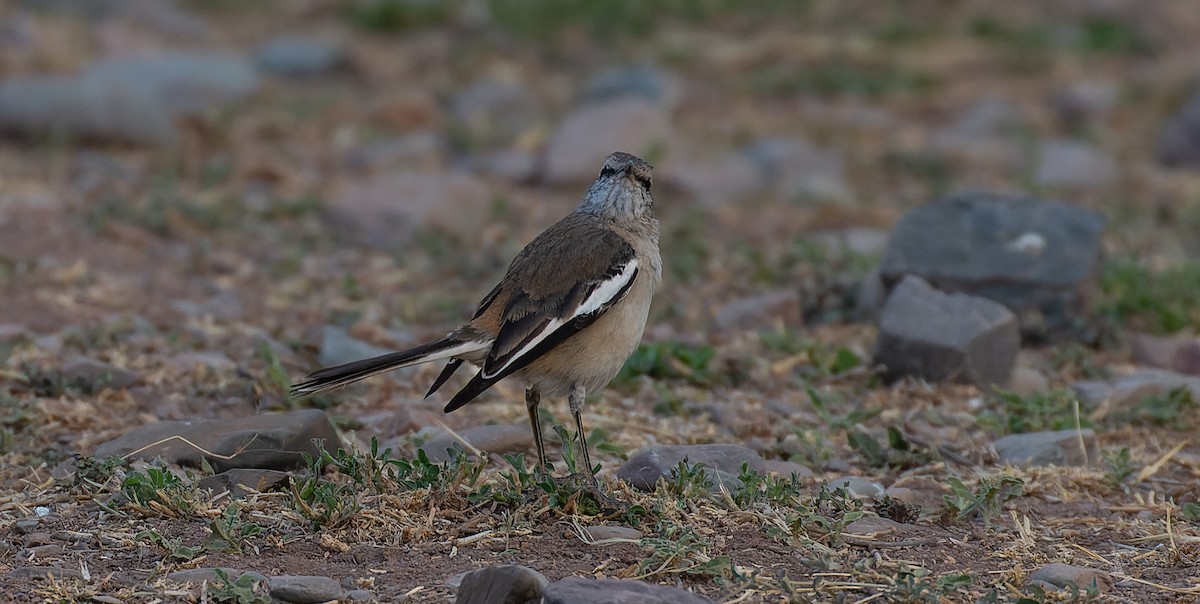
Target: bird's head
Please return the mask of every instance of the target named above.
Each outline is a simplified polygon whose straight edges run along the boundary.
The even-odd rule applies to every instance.
[[[614,152],[607,157],[597,178],[584,195],[579,210],[617,219],[624,218],[639,218],[652,215],[653,207],[653,200],[650,193],[653,169],[648,162],[631,154],[620,152]]]

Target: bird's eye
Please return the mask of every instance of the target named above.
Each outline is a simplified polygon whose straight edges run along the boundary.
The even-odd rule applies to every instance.
[[[599,176],[602,178],[614,175],[618,171],[614,168],[609,166],[604,166],[600,172]]]

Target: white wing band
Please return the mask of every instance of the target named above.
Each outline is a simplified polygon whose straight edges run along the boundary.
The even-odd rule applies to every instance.
[[[618,274],[599,284],[587,298],[567,317],[552,320],[523,346],[518,350],[501,366],[490,371],[486,370],[481,374],[484,379],[490,379],[503,373],[506,368],[531,351],[542,341],[561,327],[566,324],[581,316],[593,313],[612,301],[619,294],[625,289],[637,271],[638,262],[635,257],[621,267]]]

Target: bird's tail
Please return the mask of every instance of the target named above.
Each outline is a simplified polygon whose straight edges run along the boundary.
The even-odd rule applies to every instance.
[[[290,396],[295,397],[310,396],[345,386],[368,377],[395,369],[470,353],[483,349],[488,345],[483,342],[464,341],[453,337],[447,337],[437,341],[401,351],[321,369],[308,375],[304,381],[294,385],[290,390]]]

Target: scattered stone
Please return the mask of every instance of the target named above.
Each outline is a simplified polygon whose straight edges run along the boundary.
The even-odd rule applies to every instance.
[[[844,529],[845,533],[861,536],[869,536],[873,537],[887,535],[900,535],[920,532],[919,528],[913,525],[900,523],[891,519],[875,516],[866,516],[847,524]]]
[[[520,565],[502,565],[483,568],[470,572],[463,576],[457,591],[456,604],[535,604],[541,602],[542,594],[549,582],[545,576],[535,570]]]
[[[846,476],[827,482],[827,488],[831,490],[839,488],[844,488],[851,496],[861,500],[870,501],[880,498],[885,494],[884,487],[879,483],[869,479],[855,476]]]
[[[1029,574],[1028,580],[1032,582],[1039,582],[1048,584],[1058,588],[1074,588],[1082,592],[1094,586],[1102,594],[1110,590],[1113,584],[1112,578],[1109,573],[1088,568],[1059,563],[1052,563],[1038,569]]]
[[[351,236],[361,243],[381,249],[390,249],[404,244],[417,231],[431,231],[466,238],[476,236],[488,222],[493,196],[488,187],[468,173],[459,171],[446,172],[425,170],[400,172],[361,182],[351,181],[333,198],[329,210],[334,221],[346,227]]]
[[[345,600],[352,602],[371,602],[376,600],[376,596],[374,592],[364,589],[353,589],[344,592],[343,596]]]
[[[701,444],[697,445],[657,445],[638,451],[616,471],[616,476],[633,487],[643,491],[653,491],[659,478],[669,478],[677,468],[680,461],[687,460],[690,465],[702,465],[726,474],[709,478],[720,478],[731,491],[729,476],[737,483],[736,477],[741,473],[742,465],[746,464],[750,470],[760,473],[767,471],[764,461],[755,451],[742,446],[730,444]]]
[[[800,293],[794,289],[784,289],[764,293],[731,301],[718,308],[714,316],[714,322],[718,329],[730,329],[734,328],[745,329],[757,327],[765,327],[775,324],[782,318],[785,323],[794,323],[799,319],[801,312]]]
[[[22,558],[31,560],[41,558],[55,557],[62,554],[62,546],[59,544],[46,544],[27,548],[20,554]]]
[[[1010,166],[1017,164],[1021,156],[1020,146],[1014,134],[1022,130],[1024,121],[1018,108],[1007,100],[995,97],[986,97],[965,110],[954,123],[931,134],[930,143],[934,150],[946,155],[957,157],[963,156],[977,161]]]
[[[236,291],[228,290],[223,290],[200,302],[189,300],[171,300],[171,306],[179,312],[189,317],[196,318],[209,317],[220,320],[233,320],[242,317],[244,308],[240,298]]]
[[[545,590],[543,604],[712,604],[712,600],[680,588],[661,586],[639,581],[608,579],[589,579],[578,577],[568,577],[549,584]]]
[[[762,140],[747,148],[744,153],[758,168],[764,179],[773,185],[778,195],[785,200],[844,200],[853,197],[845,179],[845,169],[841,157],[833,153],[819,149],[802,139],[771,138]]]
[[[1102,381],[1079,381],[1071,386],[1083,403],[1093,407],[1103,404],[1115,408],[1129,407],[1149,397],[1164,395],[1177,388],[1186,388],[1190,391],[1194,400],[1200,400],[1200,377],[1189,376],[1161,369],[1144,369],[1131,374]]]
[[[593,541],[601,541],[610,539],[627,540],[636,540],[640,539],[645,535],[640,531],[630,527],[605,525],[607,526],[592,526],[583,528],[589,539]]]
[[[544,113],[542,101],[526,87],[515,83],[509,83],[492,80],[480,80],[457,94],[450,102],[451,115],[457,127],[468,135],[474,147],[506,147],[521,134],[535,127],[542,121]]]
[[[265,470],[246,468],[235,468],[201,479],[197,485],[201,488],[211,490],[214,494],[228,492],[233,499],[243,498],[249,494],[281,490],[287,487],[289,477],[289,473],[272,470]]]
[[[99,458],[132,456],[136,459],[151,460],[160,457],[168,463],[198,467],[203,457],[218,472],[236,468],[255,468],[285,470],[304,467],[303,452],[317,457],[320,452],[313,440],[324,442],[327,447],[336,448],[340,440],[325,411],[312,408],[283,413],[272,413],[232,419],[162,422],[142,426],[97,447],[94,455]]]
[[[1068,140],[1047,140],[1039,145],[1034,179],[1042,187],[1074,187],[1081,188],[1110,186],[1118,180],[1121,171],[1117,163],[1112,157],[1091,145],[1083,142]]]
[[[290,35],[283,35],[271,39],[262,44],[255,53],[255,63],[262,71],[283,76],[294,77],[317,75],[335,70],[342,65],[345,59],[342,47],[338,44],[312,38]]]
[[[322,328],[320,350],[318,356],[318,363],[322,366],[328,367],[377,356],[394,352],[392,349],[375,346],[352,337],[345,329],[331,325],[327,325]]]
[[[1060,122],[1068,131],[1077,131],[1084,128],[1092,121],[1102,118],[1111,112],[1119,100],[1120,88],[1114,80],[1087,80],[1075,83],[1062,90],[1051,99],[1051,104]]]
[[[456,433],[474,448],[491,453],[508,453],[526,451],[534,444],[531,430],[527,424],[488,424],[469,428]],[[430,440],[422,447],[431,460],[439,463],[448,460],[451,456],[448,450],[457,444],[461,445],[458,439],[449,434],[444,433]]]
[[[1010,380],[1008,389],[1012,392],[1023,397],[1045,392],[1049,390],[1049,381],[1043,373],[1035,368],[1018,366],[1014,369]]]
[[[88,385],[92,391],[98,391],[105,388],[120,389],[127,388],[139,382],[141,378],[135,373],[89,357],[77,356],[65,363],[61,370],[62,378],[68,382]]]
[[[199,585],[206,581],[212,584],[219,580],[215,568],[195,568],[172,572],[167,575],[166,579],[173,582]],[[254,582],[268,582],[267,577],[255,571],[244,571],[239,569],[221,568],[231,581],[235,581],[248,574]]]
[[[1102,461],[1098,440],[1094,431],[1088,427],[1081,430],[1067,430],[1027,433],[1008,435],[996,441],[994,445],[1001,463],[1026,467],[1035,466],[1080,466],[1097,465]]]
[[[1165,123],[1160,135],[1157,150],[1158,159],[1164,165],[1170,167],[1182,167],[1200,170],[1200,88],[1199,86],[1177,114]]]
[[[15,324],[0,324],[0,346],[12,346],[32,342],[36,339],[36,335],[23,325]]]
[[[423,130],[392,138],[369,142],[350,149],[343,158],[343,164],[346,168],[361,173],[373,173],[400,169],[417,170],[437,170],[444,161],[447,150],[447,144],[443,136],[433,131]]]
[[[960,294],[946,294],[935,289],[919,277],[908,276],[894,289],[884,306],[879,323],[879,334],[876,346],[875,362],[886,366],[885,379],[896,380],[906,376],[915,376],[932,381],[944,380],[971,383],[983,388],[1007,385],[1020,344],[1019,328],[1016,317],[1002,305],[987,299]]]
[[[801,479],[808,479],[813,477],[813,473],[812,469],[797,463],[784,460],[768,459],[764,461],[765,471],[783,478],[789,478],[794,474]]]
[[[661,172],[665,181],[689,195],[701,204],[710,207],[717,207],[740,202],[757,195],[766,189],[769,183],[758,165],[743,153],[734,153],[715,160],[679,160],[666,162]]]
[[[96,62],[77,76],[35,76],[11,78],[0,84],[0,129],[33,136],[53,129],[84,137],[121,140],[137,144],[165,145],[174,143],[178,137],[174,121],[177,115],[193,114],[245,97],[259,85],[254,67],[240,58],[214,54],[176,52],[156,55],[121,56]]]
[[[524,184],[533,180],[538,173],[540,158],[534,153],[519,149],[503,149],[486,153],[476,159],[475,164],[479,171],[518,184]]]
[[[1187,334],[1182,334],[1167,336],[1157,336],[1139,333],[1131,336],[1131,344],[1134,361],[1152,367],[1172,370],[1189,375],[1200,375],[1200,338]]]
[[[50,533],[42,532],[35,532],[27,535],[23,541],[23,545],[26,547],[33,547],[50,544],[53,540]]]
[[[338,600],[342,594],[342,589],[340,584],[332,578],[319,576],[302,576],[282,575],[269,578],[270,594],[272,598],[295,604],[316,604]]]
[[[591,102],[603,102],[624,97],[638,98],[670,108],[674,107],[682,97],[683,89],[682,82],[668,75],[654,65],[642,65],[617,67],[605,71],[593,77],[584,87],[584,97]]]
[[[884,230],[871,228],[851,227],[850,228],[812,233],[807,239],[821,246],[832,253],[838,254],[849,252],[864,256],[874,256],[881,255],[888,245],[890,233]]]
[[[595,179],[604,160],[614,149],[645,156],[651,150],[669,151],[672,141],[671,121],[669,113],[662,107],[639,98],[622,97],[608,102],[587,104],[567,115],[550,138],[544,153],[543,177],[548,183],[557,185],[585,183]]]
[[[1023,333],[1029,338],[1062,337],[1074,333],[1079,317],[1087,315],[1088,293],[1095,285],[1101,250],[1100,241],[1104,228],[1104,218],[1092,210],[1030,196],[1014,196],[982,192],[968,192],[952,195],[907,213],[894,229],[880,270],[885,286],[891,288],[907,274],[919,275],[940,290],[981,296],[1004,304],[1020,318]]]

